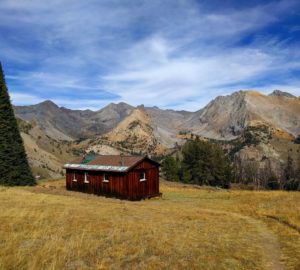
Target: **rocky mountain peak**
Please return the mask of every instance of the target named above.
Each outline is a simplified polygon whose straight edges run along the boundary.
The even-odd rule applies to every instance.
[[[295,98],[291,94],[279,91],[274,91],[272,95],[267,96],[259,92],[252,90],[242,90],[227,96],[219,96],[202,109],[196,112],[185,124],[185,129],[202,136],[217,139],[232,139],[237,136],[239,136],[245,127],[259,123],[264,123],[268,125],[278,127],[292,134],[298,134],[300,129],[299,105],[299,101]],[[278,95],[278,99],[271,98]]]
[[[51,108],[49,107],[54,108],[59,108],[59,106],[52,101],[50,100],[46,100],[36,105],[37,106],[42,107],[46,107]]]
[[[277,96],[282,97],[295,98],[295,96],[287,92],[286,92],[279,90],[275,90],[268,96]]]
[[[201,110],[194,112],[190,112],[170,110],[164,110],[157,107],[146,107],[142,105],[135,107],[123,102],[110,104],[98,111],[84,111],[67,109],[60,107],[48,100],[36,105],[30,106],[17,106],[14,108],[17,116],[22,119],[28,121],[35,120],[40,128],[44,130],[46,134],[55,139],[65,139],[66,136],[74,139],[83,138],[88,138],[105,134],[116,128],[118,124],[127,118],[131,119],[135,118],[139,119],[144,114],[144,122],[153,127],[153,133],[160,143],[170,147],[180,139],[177,135],[182,131],[188,131],[208,138],[228,140],[240,135],[247,126],[259,123],[263,123],[280,128],[291,134],[296,135],[300,133],[300,100],[288,93],[278,90],[273,91],[271,95],[266,95],[253,90],[240,90],[229,95],[217,97]],[[147,116],[151,119],[146,121]]]

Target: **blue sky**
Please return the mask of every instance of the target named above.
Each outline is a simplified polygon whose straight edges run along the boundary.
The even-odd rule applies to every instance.
[[[268,94],[275,89],[285,90],[300,96],[300,0],[273,1],[211,0],[87,0],[83,1],[71,0],[0,0],[0,60],[4,68],[12,102],[17,105],[33,104],[49,99],[67,108],[97,110],[111,102],[126,102],[132,105],[158,106],[164,108],[195,111],[206,105],[211,99],[219,95],[226,95],[241,89],[256,89]]]

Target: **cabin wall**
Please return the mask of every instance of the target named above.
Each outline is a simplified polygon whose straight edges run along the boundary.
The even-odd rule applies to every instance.
[[[66,188],[69,190],[78,191],[91,194],[110,196],[123,198],[127,196],[127,192],[128,188],[126,180],[126,175],[121,173],[106,173],[109,179],[109,182],[104,182],[104,172],[90,171],[87,172],[87,177],[88,183],[84,183],[85,177],[85,171],[75,170],[69,170],[68,168],[66,175]],[[73,181],[74,177],[74,171],[75,173],[77,181]]]
[[[136,166],[129,172],[127,176],[129,188],[129,197],[133,200],[138,200],[144,198],[158,196],[159,194],[159,170],[158,166],[153,163],[149,161],[145,160],[140,163]],[[146,181],[140,181],[140,174],[141,172],[145,172],[146,177]]]
[[[88,171],[88,178],[89,183],[85,183],[85,171],[67,169],[66,174],[66,188],[70,190],[93,194],[132,200],[138,200],[159,195],[159,170],[157,165],[149,161],[144,160],[127,173],[122,173],[112,172],[106,173],[109,177],[109,182],[103,182],[104,178],[104,172],[94,171]],[[140,181],[140,173],[144,170],[146,177],[146,181]],[[74,172],[77,181],[73,181],[74,177]]]

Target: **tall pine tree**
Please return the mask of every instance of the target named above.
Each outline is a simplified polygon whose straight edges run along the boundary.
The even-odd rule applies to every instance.
[[[0,184],[9,186],[22,185],[35,185],[35,180],[30,169],[24,147],[12,106],[10,100],[1,63],[0,61]]]
[[[182,159],[183,181],[195,184],[202,185],[221,186],[219,187],[229,188],[233,175],[231,164],[229,158],[225,154],[223,150],[218,146],[209,142],[201,141],[197,136],[195,141],[191,140],[187,141],[184,145],[182,149],[183,161]]]
[[[162,170],[166,179],[166,180],[171,181],[179,181],[179,168],[178,163],[175,158],[172,157],[172,156],[168,156],[163,160],[162,165]]]

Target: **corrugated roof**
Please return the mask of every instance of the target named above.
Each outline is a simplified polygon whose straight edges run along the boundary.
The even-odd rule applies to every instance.
[[[123,166],[111,166],[95,165],[77,164],[66,164],[65,163],[64,168],[73,169],[90,170],[108,171],[117,171],[122,172],[126,171],[129,167]]]
[[[88,162],[86,162],[86,157],[80,158],[77,159],[71,162],[72,163],[65,164],[64,168],[75,169],[88,170],[111,171],[115,171],[122,172],[126,171],[137,163],[145,158],[146,157],[140,156],[134,156],[108,155],[98,155],[100,156],[95,156],[93,159]]]

